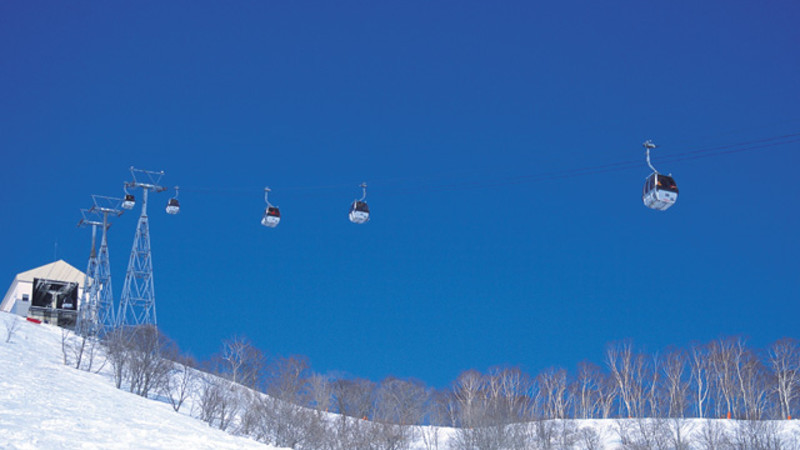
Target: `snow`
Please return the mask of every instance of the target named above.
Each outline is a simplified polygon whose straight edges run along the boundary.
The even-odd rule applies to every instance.
[[[273,448],[251,439],[231,435],[212,428],[202,421],[174,411],[170,405],[138,396],[116,388],[108,372],[95,373],[78,370],[64,365],[61,349],[61,330],[55,327],[35,324],[7,313],[0,313],[0,448],[21,449],[62,448],[101,449],[154,449],[173,448],[222,449]],[[18,327],[10,342],[6,342],[6,324],[13,320],[19,321]]]
[[[190,401],[179,412],[175,412],[168,403],[144,398],[116,388],[108,365],[97,373],[78,370],[64,364],[61,347],[62,331],[57,327],[29,322],[12,314],[0,312],[0,448],[5,449],[107,449],[126,448],[156,449],[169,448],[217,449],[275,448],[245,437],[235,436],[210,427],[204,422],[189,415]],[[630,433],[653,428],[651,419],[637,420],[594,419],[586,420],[548,421],[556,434],[562,427],[576,429],[592,429],[605,449],[622,448],[620,431]],[[418,427],[417,440],[409,445],[413,450],[433,448],[447,449],[456,436],[456,430],[450,428]],[[709,426],[735,431],[738,421],[690,419],[679,422],[669,422],[669,426],[680,426],[682,434],[697,437]],[[757,426],[771,427],[769,434],[781,434],[788,443],[800,443],[800,421],[756,422]],[[6,338],[8,327],[16,321],[17,328],[7,343]],[[438,446],[425,445],[432,440],[438,441]]]

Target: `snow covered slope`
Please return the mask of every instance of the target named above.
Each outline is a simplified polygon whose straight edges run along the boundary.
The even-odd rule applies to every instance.
[[[173,410],[168,404],[146,399],[115,388],[111,379],[107,375],[91,373],[65,366],[62,361],[60,330],[54,327],[34,324],[7,313],[0,313],[0,448],[23,449],[93,448],[104,449],[152,448],[235,449],[257,448],[261,450],[269,447],[250,439],[233,436],[209,427],[206,423]],[[5,342],[7,333],[6,326],[13,320],[19,321],[18,327],[9,342]]]
[[[86,372],[64,365],[61,347],[62,334],[59,328],[31,323],[11,314],[0,312],[0,449],[129,449],[171,449],[180,448],[203,449],[276,449],[257,441],[224,433],[186,414],[192,409],[187,405],[177,414],[169,404],[141,397],[115,388],[108,366],[100,373]],[[545,448],[544,439],[548,439],[548,445],[560,448],[600,448],[604,449],[674,447],[673,440],[680,436],[684,444],[679,447],[693,449],[708,448],[710,443],[736,448],[777,448],[800,449],[800,420],[751,422],[723,420],[598,419],[541,421],[512,427],[527,427],[529,448]],[[415,427],[408,448],[418,450],[461,448],[486,437],[497,439],[492,430],[483,430],[484,436],[474,435],[473,429],[457,431],[451,428]],[[7,331],[13,322],[18,326],[6,343]],[[330,414],[331,423],[342,417]]]

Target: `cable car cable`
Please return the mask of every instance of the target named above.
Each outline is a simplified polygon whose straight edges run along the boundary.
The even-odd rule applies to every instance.
[[[410,192],[430,192],[486,188],[570,178],[633,169],[642,165],[639,159],[619,161],[573,169],[560,170],[536,174],[516,175],[510,177],[467,181],[458,181],[445,184],[433,183],[409,189],[401,187],[390,189],[383,194],[400,194]],[[775,147],[799,142],[800,132],[796,132],[760,139],[703,148],[677,153],[660,155],[659,161],[667,163],[699,159]],[[238,195],[264,189],[261,187],[181,187],[183,191],[228,195]],[[337,189],[352,186],[351,184],[338,183],[323,185],[289,186],[281,188],[281,191],[319,191]],[[441,179],[442,174],[425,177],[397,177],[372,180],[371,184],[386,186],[398,182],[413,179],[432,180]]]
[[[634,169],[641,166],[641,160],[629,160],[619,162],[568,170],[538,174],[517,176],[507,179],[498,179],[490,181],[479,181],[456,183],[440,185],[430,185],[417,188],[402,190],[396,190],[389,193],[384,192],[383,195],[399,195],[422,192],[430,193],[456,190],[489,188],[526,183],[532,183],[560,179],[567,179],[582,176],[599,174]],[[689,152],[682,153],[660,158],[660,161],[671,162],[686,161],[723,155],[756,150],[800,142],[800,138],[786,141],[770,143],[742,148],[732,148],[743,144],[734,144]],[[800,136],[798,133],[786,136]],[[766,140],[751,142],[762,142]]]

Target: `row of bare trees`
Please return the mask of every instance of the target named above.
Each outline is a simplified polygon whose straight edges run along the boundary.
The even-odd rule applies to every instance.
[[[494,368],[483,374],[470,370],[460,375],[449,391],[443,394],[446,398],[448,425],[464,428],[475,428],[486,424],[523,422],[537,419],[644,418],[734,418],[752,420],[791,418],[792,412],[800,409],[800,344],[794,339],[782,339],[772,344],[763,352],[750,348],[742,338],[721,338],[705,344],[696,344],[687,349],[674,348],[661,353],[638,352],[630,341],[612,343],[606,347],[605,368],[589,362],[581,363],[573,375],[560,368],[546,369],[533,378],[515,368]]]
[[[64,364],[73,366],[80,370],[99,372],[110,365],[116,387],[144,397],[158,397],[170,403],[175,411],[179,411],[184,402],[192,396],[197,388],[198,374],[195,361],[189,356],[180,353],[177,345],[154,326],[145,325],[134,327],[122,327],[112,330],[100,338],[75,335],[69,330],[63,328],[61,343]]]
[[[280,447],[336,450],[358,448],[403,449],[419,437],[430,392],[421,382],[389,378],[378,384],[362,379],[330,377],[313,372],[306,357],[298,356],[268,358],[244,337],[234,337],[223,342],[221,351],[203,365],[205,372],[196,392],[195,415],[212,426],[232,433],[245,435]]]
[[[665,443],[680,438],[685,418],[732,418],[752,420],[787,418],[800,407],[800,343],[791,339],[781,339],[762,351],[748,347],[743,338],[723,338],[684,349],[674,348],[658,353],[639,352],[630,341],[608,344],[603,365],[582,362],[574,373],[552,367],[533,377],[514,367],[491,368],[486,374],[471,370],[462,373],[449,389],[430,389],[419,381],[388,378],[378,383],[363,379],[327,376],[313,372],[306,357],[268,358],[245,339],[237,336],[223,343],[222,351],[207,366],[211,372],[229,381],[230,402],[238,406],[221,408],[215,419],[213,414],[201,414],[210,424],[248,434],[270,443],[295,448],[331,448],[322,442],[345,442],[344,448],[371,448],[365,442],[382,443],[375,448],[401,448],[414,439],[434,443],[439,439],[431,425],[456,427],[457,448],[525,448],[532,442],[575,442],[582,439],[587,447],[599,440],[592,429],[580,429],[550,419],[631,418],[636,426],[620,427],[619,432],[633,443],[633,436],[662,436]],[[240,384],[269,396],[244,395],[231,386]],[[648,418],[675,419],[671,421],[641,422]],[[238,424],[232,418],[238,414],[243,417]],[[328,412],[341,414],[332,421]],[[212,382],[206,388],[219,389]]]
[[[498,423],[517,423],[536,419],[591,418],[688,418],[787,419],[800,408],[800,342],[788,338],[779,340],[760,351],[749,347],[743,338],[720,338],[707,343],[653,353],[638,351],[630,341],[612,343],[606,347],[604,366],[588,362],[581,363],[573,374],[559,368],[547,369],[533,377],[516,368],[494,368],[483,374],[473,370],[463,372],[448,390],[433,390],[419,381],[388,378],[378,383],[356,378],[324,376],[313,372],[307,358],[299,356],[269,358],[244,337],[237,336],[223,341],[222,350],[203,365],[205,371],[236,385],[263,392],[280,401],[314,410],[339,413],[345,416],[399,425],[432,424],[469,428]],[[153,388],[177,383],[187,390],[188,369],[175,361],[182,358],[176,346],[153,327],[138,327],[116,331],[105,338],[107,358],[114,369],[116,384],[146,397]],[[187,373],[184,377],[173,376],[182,370]]]
[[[191,398],[192,414],[216,428],[249,436],[277,446],[296,448],[377,448],[400,449],[421,440],[430,448],[438,448],[439,430],[429,424],[456,428],[455,448],[530,448],[532,442],[549,442],[566,448],[579,441],[588,449],[600,440],[594,430],[555,420],[605,418],[633,419],[618,430],[620,437],[636,443],[635,437],[662,436],[665,442],[682,433],[686,418],[786,419],[800,408],[800,342],[784,338],[761,350],[750,348],[743,338],[725,338],[651,354],[639,350],[628,340],[607,345],[603,365],[582,362],[573,373],[561,368],[549,368],[532,377],[516,367],[497,367],[482,373],[471,369],[461,374],[448,389],[433,389],[416,380],[389,377],[379,382],[344,376],[329,376],[313,372],[307,357],[268,357],[245,337],[236,336],[223,342],[220,352],[200,365],[180,353],[176,345],[152,326],[115,330],[102,340],[107,363],[112,367],[116,386],[142,396],[167,399],[176,411]],[[65,349],[65,362],[85,367],[87,342],[79,340],[72,344],[71,358]],[[653,422],[653,418],[670,419]]]
[[[722,417],[752,420],[791,418],[792,412],[800,407],[800,346],[796,340],[787,338],[776,341],[764,351],[749,348],[743,338],[721,338],[705,344],[695,344],[686,349],[671,349],[661,354],[647,354],[635,351],[631,342],[621,342],[607,346],[606,363],[611,386],[606,389],[617,392],[617,415],[625,417]]]

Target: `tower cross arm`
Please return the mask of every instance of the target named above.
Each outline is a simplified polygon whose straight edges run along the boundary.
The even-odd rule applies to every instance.
[[[165,191],[167,188],[159,185],[160,181],[164,174],[164,171],[150,171],[141,169],[137,169],[131,165],[130,171],[133,179],[133,181],[125,183],[125,186],[131,188],[135,188],[139,187],[157,192]]]

